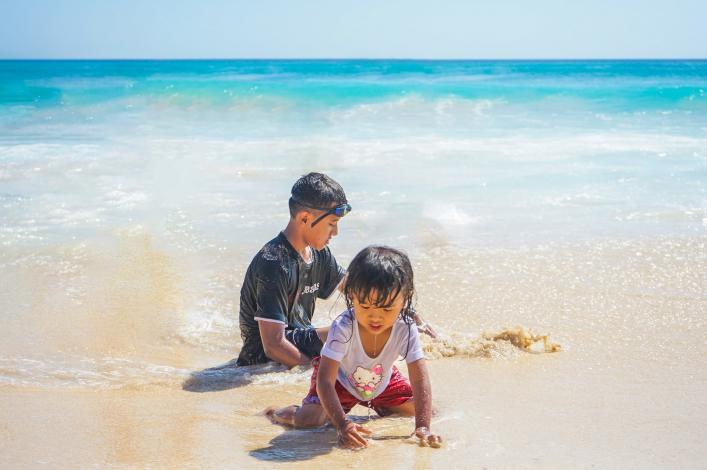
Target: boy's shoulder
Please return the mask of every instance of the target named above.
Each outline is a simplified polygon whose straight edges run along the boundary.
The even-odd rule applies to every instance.
[[[301,257],[292,246],[284,234],[281,231],[276,237],[266,243],[256,254],[253,261],[256,262],[262,260],[268,262],[291,262],[296,264],[301,261]],[[325,246],[323,249],[319,250],[312,249],[313,261],[331,260],[333,256],[329,247]]]
[[[284,236],[280,234],[265,244],[254,256],[250,264],[249,271],[256,273],[256,272],[273,275],[279,272],[287,273],[297,265],[298,261],[298,256]]]
[[[279,261],[291,259],[296,260],[298,255],[291,246],[283,234],[279,233],[276,237],[266,243],[259,251],[256,255],[256,258],[262,259],[266,261]]]

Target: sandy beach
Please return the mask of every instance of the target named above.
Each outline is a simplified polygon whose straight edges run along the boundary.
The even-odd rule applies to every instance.
[[[703,391],[707,376],[700,366],[707,352],[703,338],[706,302],[701,293],[706,265],[704,241],[666,240],[656,244],[614,244],[549,250],[541,249],[472,254],[456,267],[457,250],[447,259],[443,248],[434,249],[434,264],[419,263],[420,303],[444,339],[425,342],[438,414],[432,426],[447,439],[443,450],[421,449],[401,437],[411,432],[412,421],[405,418],[377,419],[369,423],[377,438],[363,453],[336,449],[333,429],[294,431],[272,425],[257,412],[272,404],[298,403],[307,390],[309,373],[306,367],[287,372],[277,368],[247,376],[233,367],[206,374],[203,369],[225,362],[223,352],[206,352],[198,345],[175,341],[174,323],[156,323],[143,331],[137,323],[145,312],[128,313],[119,331],[111,321],[105,327],[133,338],[152,337],[120,345],[96,341],[95,325],[63,351],[66,356],[89,352],[103,360],[85,361],[65,368],[3,360],[2,415],[3,468],[32,468],[44,465],[56,468],[97,467],[246,468],[324,465],[362,465],[375,460],[377,468],[611,468],[700,467],[707,450],[700,436],[707,405]],[[537,346],[524,350],[504,340],[483,339],[483,334],[517,324],[539,328],[562,346],[561,352],[545,353]],[[163,269],[154,269],[135,282],[145,288],[144,295],[156,295],[150,288],[161,284],[164,293],[180,290],[166,284]],[[462,277],[443,290],[435,279],[452,276],[461,266],[475,269],[472,283],[461,292]],[[66,340],[60,328],[42,337],[48,351],[52,342]],[[355,408],[353,414],[367,420],[367,409]],[[32,294],[39,297],[52,286],[45,284]],[[17,330],[7,336],[28,338],[28,333]],[[447,266],[443,274],[435,274],[434,266]],[[590,276],[586,273],[587,263],[594,265]],[[81,328],[79,321],[66,330]]]

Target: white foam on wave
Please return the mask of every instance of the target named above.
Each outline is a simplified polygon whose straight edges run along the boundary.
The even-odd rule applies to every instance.
[[[0,357],[0,385],[15,387],[36,387],[46,389],[139,389],[149,387],[177,387],[189,376],[190,371],[165,365],[146,362],[124,358],[106,357],[101,358],[69,357],[62,360],[54,359],[39,359],[8,357]]]
[[[504,100],[483,99],[473,100],[452,96],[448,96],[435,99],[427,99],[417,94],[411,94],[402,97],[383,101],[357,104],[347,108],[330,110],[328,117],[329,121],[336,125],[358,123],[368,126],[374,123],[388,122],[398,125],[442,123],[449,124],[451,120],[465,122],[469,119],[475,119],[487,117],[490,111],[504,104]]]
[[[392,137],[371,139],[361,138],[312,136],[292,138],[223,140],[205,139],[166,139],[163,143],[182,146],[183,152],[190,152],[189,147],[216,155],[221,155],[228,161],[240,155],[268,155],[269,159],[263,160],[262,170],[266,170],[275,163],[286,163],[296,155],[310,156],[314,154],[337,155],[337,162],[330,163],[357,165],[371,161],[410,161],[410,152],[439,157],[446,155],[465,156],[471,161],[484,156],[496,158],[500,164],[504,161],[543,161],[570,160],[577,157],[620,154],[657,157],[661,154],[699,158],[693,154],[707,148],[707,138],[666,134],[575,132],[546,134],[542,133],[515,133],[502,137],[479,136],[464,138],[433,134],[420,136]],[[273,158],[284,158],[279,162]],[[253,166],[250,171],[259,169]]]
[[[544,203],[551,206],[560,207],[574,207],[597,206],[612,205],[617,203],[617,201],[612,201],[601,195],[587,192],[579,192],[581,193],[569,194],[553,197],[544,198]]]
[[[71,91],[76,90],[81,92],[92,89],[127,88],[134,86],[135,80],[119,76],[111,76],[89,77],[77,75],[75,76],[67,76],[48,78],[27,80],[25,83],[29,86],[38,87],[45,87]]]
[[[69,227],[67,226],[75,226],[81,224],[93,224],[102,222],[101,213],[105,211],[103,208],[99,207],[91,209],[85,209],[73,207],[69,207],[65,204],[61,204],[60,206],[48,210],[46,222],[52,225]]]
[[[186,390],[199,392],[221,390],[249,384],[271,386],[306,383],[311,378],[311,367],[297,367],[290,369],[275,363],[243,367],[235,366],[234,361],[216,367],[200,370],[193,370],[140,360],[121,357],[104,357],[96,358],[75,356],[46,359],[37,359],[25,357],[0,357],[0,387],[34,388],[60,390],[140,390],[154,388],[182,388]]]
[[[611,160],[594,160],[619,154],[623,157],[641,159],[641,165],[646,164],[645,158],[657,158],[660,153],[667,153],[667,158],[694,159],[696,165],[702,162],[693,154],[707,147],[707,139],[672,135],[578,133],[553,135],[517,134],[504,137],[489,137],[459,138],[437,135],[399,138],[369,139],[315,136],[292,138],[231,140],[209,139],[163,139],[145,143],[144,157],[154,160],[177,151],[186,156],[179,162],[186,169],[198,164],[204,175],[211,175],[211,183],[227,177],[232,173],[245,181],[260,181],[264,176],[282,172],[283,168],[320,166],[330,171],[367,168],[381,169],[381,165],[403,165],[407,168],[431,169],[438,170],[448,166],[469,165],[502,165],[515,162],[566,162],[584,158],[588,165],[611,168]],[[526,167],[519,172],[532,170]]]
[[[146,82],[151,82],[162,81],[166,82],[201,83],[224,82],[256,82],[263,79],[274,80],[279,80],[296,77],[295,73],[269,71],[266,73],[247,73],[229,72],[225,71],[219,73],[215,72],[211,72],[207,75],[196,73],[183,72],[179,73],[153,73],[144,78]]]
[[[643,220],[666,221],[704,221],[707,214],[707,208],[689,207],[675,207],[671,209],[639,211],[633,211],[620,215],[616,215],[616,220],[623,221],[638,221]]]
[[[707,138],[663,133],[582,131],[545,133],[541,132],[525,133],[516,131],[501,137],[480,134],[470,137],[463,137],[434,133],[412,136],[388,136],[375,138],[311,135],[291,137],[218,139],[204,137],[189,139],[175,136],[154,138],[136,137],[115,137],[129,144],[133,155],[141,155],[139,162],[112,145],[60,144],[39,143],[15,145],[0,145],[0,156],[6,162],[2,169],[4,178],[26,178],[39,168],[53,169],[63,172],[80,168],[79,162],[90,161],[93,165],[114,171],[118,174],[133,170],[125,165],[125,161],[143,164],[157,158],[181,156],[171,164],[185,163],[191,160],[204,164],[218,165],[220,169],[230,163],[240,162],[238,166],[231,166],[235,176],[251,176],[254,171],[267,171],[291,163],[294,155],[310,156],[319,154],[341,156],[344,163],[358,164],[365,155],[385,160],[399,156],[407,158],[412,150],[417,154],[442,155],[448,154],[465,155],[471,157],[485,155],[503,160],[518,161],[539,161],[572,159],[578,156],[598,156],[618,153],[667,157],[678,156],[703,160]]]
[[[118,185],[116,189],[110,190],[104,195],[104,203],[110,206],[126,209],[130,209],[149,201],[149,195],[145,192],[140,190],[128,191],[125,190],[122,185]]]
[[[208,350],[232,351],[240,343],[239,330],[237,318],[237,309],[228,302],[214,296],[209,296],[196,301],[183,316],[178,335],[180,342]]]
[[[658,183],[645,177],[674,163],[680,167],[678,177],[700,190],[699,171],[704,167],[707,138],[670,134],[587,132],[528,133],[516,132],[507,136],[471,135],[463,137],[430,133],[425,135],[364,138],[334,134],[238,139],[124,136],[102,144],[80,145],[76,143],[0,145],[1,170],[7,193],[21,195],[22,200],[9,200],[1,233],[2,243],[32,243],[47,237],[129,224],[136,221],[163,230],[170,241],[190,251],[208,249],[216,236],[225,237],[236,227],[246,234],[276,223],[286,211],[284,204],[272,204],[294,176],[314,167],[333,174],[347,174],[349,187],[368,185],[395,195],[408,194],[408,199],[386,197],[385,201],[418,214],[428,200],[433,204],[453,198],[451,206],[427,207],[425,216],[451,227],[466,227],[488,220],[491,196],[501,209],[495,212],[501,217],[508,213],[504,209],[526,202],[526,207],[598,208],[622,201],[630,212],[645,212],[683,201],[692,205],[687,184],[664,192],[645,190]],[[187,218],[182,219],[174,215],[181,209]],[[511,199],[514,193],[522,192],[522,198]],[[366,212],[359,212],[362,222],[366,222]],[[440,181],[449,183],[440,193]],[[388,171],[400,178],[386,178]]]
[[[423,215],[440,223],[445,226],[452,227],[465,227],[470,225],[479,223],[482,219],[479,217],[473,217],[460,208],[456,204],[442,203],[427,203],[424,208]]]

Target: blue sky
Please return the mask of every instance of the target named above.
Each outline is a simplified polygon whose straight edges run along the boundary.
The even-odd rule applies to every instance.
[[[525,0],[468,1],[368,0],[329,1],[321,0],[200,0],[0,0],[0,58],[426,58],[437,59],[460,58],[481,59],[506,58],[707,58],[707,2],[695,0],[654,1],[650,0]]]

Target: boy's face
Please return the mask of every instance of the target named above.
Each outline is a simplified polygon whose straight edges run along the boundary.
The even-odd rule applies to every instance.
[[[355,316],[359,325],[373,335],[377,335],[391,328],[395,322],[403,308],[405,299],[403,295],[398,294],[389,307],[382,307],[375,304],[373,300],[368,299],[362,303],[356,298],[351,299],[353,304]],[[372,293],[371,297],[375,298],[375,293]],[[385,306],[388,302],[383,303]]]
[[[323,211],[313,211],[302,212],[303,216],[303,221],[305,225],[304,235],[305,241],[308,245],[317,250],[322,250],[328,244],[331,239],[338,234],[338,222],[340,218],[333,214],[328,215],[321,220],[313,227],[311,225],[314,220],[322,215]]]

